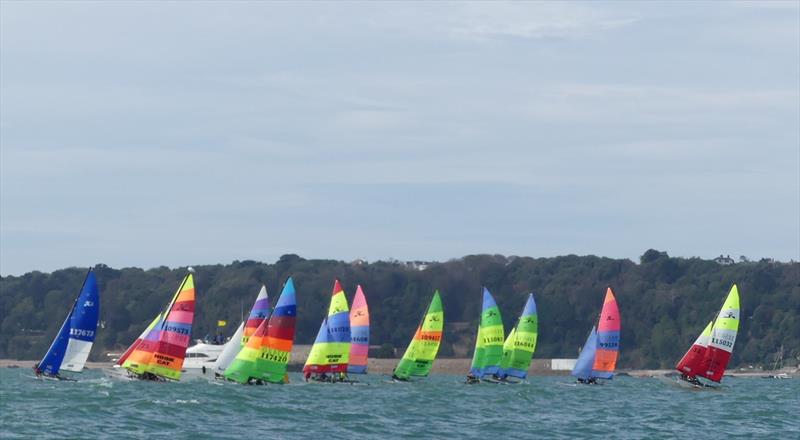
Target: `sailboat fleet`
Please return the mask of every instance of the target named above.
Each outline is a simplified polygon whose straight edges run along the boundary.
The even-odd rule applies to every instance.
[[[195,361],[202,352],[189,347],[195,310],[195,287],[191,267],[171,299],[120,357],[114,366],[103,371],[110,377],[129,380],[179,381],[183,374],[205,376],[210,379],[243,384],[283,384],[289,381],[287,372],[294,341],[297,312],[296,290],[292,278],[288,278],[273,309],[265,285],[261,288],[246,318],[213,358]],[[358,285],[350,308],[346,294],[338,278],[334,283],[327,310],[302,370],[306,382],[356,383],[349,375],[367,374],[370,336],[370,315],[364,288]],[[471,364],[466,379],[466,384],[491,383],[518,383],[526,379],[538,339],[538,314],[533,294],[529,294],[521,312],[506,336],[500,309],[488,288],[482,288],[482,306]],[[99,317],[99,288],[94,272],[89,269],[80,291],[50,347],[34,368],[36,378],[74,380],[61,371],[82,372],[96,335]],[[677,382],[697,389],[713,386],[699,378],[720,383],[729,362],[738,331],[740,312],[738,288],[734,283],[715,319],[709,322],[675,368],[680,374]],[[595,324],[591,329],[571,373],[580,384],[597,384],[613,378],[620,350],[621,318],[616,296],[609,286]],[[436,290],[403,355],[392,372],[392,382],[404,382],[429,375],[441,344],[444,327],[444,312],[440,293]]]

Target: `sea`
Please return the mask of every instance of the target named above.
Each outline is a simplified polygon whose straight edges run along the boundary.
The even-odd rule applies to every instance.
[[[465,385],[462,376],[436,375],[411,383],[392,383],[387,376],[365,375],[357,385],[305,383],[299,374],[292,374],[289,385],[250,386],[204,381],[164,383],[113,380],[104,377],[100,370],[87,370],[74,382],[36,380],[28,368],[0,368],[0,438],[17,439],[208,439],[240,439],[467,438],[583,438],[642,439],[683,438],[721,438],[800,439],[800,379],[725,378],[720,389],[697,390],[682,388],[666,378],[617,377],[601,386],[577,385],[567,376],[530,377],[525,383],[511,385],[483,384]]]

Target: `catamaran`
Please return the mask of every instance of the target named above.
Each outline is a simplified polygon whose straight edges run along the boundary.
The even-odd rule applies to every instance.
[[[185,353],[190,340],[195,308],[195,290],[193,276],[190,270],[183,280],[165,310],[158,315],[145,330],[117,361],[116,368],[105,371],[107,375],[118,378],[123,377],[130,379],[161,381],[171,380],[176,381],[180,380]]]
[[[229,380],[244,384],[259,384],[272,383],[277,384],[288,383],[287,366],[289,361],[294,340],[296,320],[296,295],[294,286],[291,276],[285,283],[280,296],[268,320],[262,321],[232,362],[224,372],[224,377]]]
[[[410,377],[426,377],[431,369],[440,345],[443,332],[444,317],[440,295],[437,289],[425,314],[402,358],[394,369],[392,377],[393,381],[408,381]]]
[[[187,349],[183,370],[184,377],[207,377],[219,378],[223,376],[224,372],[257,329],[262,322],[268,319],[272,311],[270,304],[266,286],[262,285],[260,290],[246,320],[241,323],[232,337],[223,345],[206,343],[201,341]]]
[[[49,378],[63,380],[73,380],[59,374],[61,370],[75,372],[82,372],[96,336],[99,314],[99,290],[93,270],[89,269],[85,278],[80,292],[55,338],[43,358],[34,368],[34,372],[38,378]]]
[[[479,324],[471,366],[466,380],[467,384],[480,383],[485,376],[497,375],[503,357],[504,333],[502,318],[498,306],[488,289],[484,286],[481,318]]]
[[[525,380],[538,339],[538,315],[532,292],[528,297],[520,316],[503,345],[503,356],[500,364],[500,368],[496,376],[501,381],[512,383],[508,378],[513,377]]]
[[[590,384],[596,384],[598,379],[612,379],[614,374],[619,351],[619,347],[621,326],[620,315],[616,299],[610,286],[606,293],[603,306],[596,325],[592,329],[581,351],[571,374],[576,377],[579,383]]]
[[[346,373],[348,368],[351,345],[351,326],[349,309],[345,293],[338,279],[335,280],[327,315],[321,325],[316,338],[303,368],[303,372],[306,380],[312,380],[324,382],[341,382],[346,381]]]
[[[701,334],[675,367],[682,374],[679,378],[695,387],[706,387],[711,386],[700,381],[697,377],[701,377],[719,383],[722,378],[731,356],[738,330],[740,313],[740,305],[738,287],[734,284],[730,290],[721,309],[718,314],[716,320],[709,322]]]
[[[369,337],[369,332],[370,326],[368,305],[362,287],[358,284],[350,313],[351,337],[351,341],[347,373],[356,374],[366,374],[368,365]]]

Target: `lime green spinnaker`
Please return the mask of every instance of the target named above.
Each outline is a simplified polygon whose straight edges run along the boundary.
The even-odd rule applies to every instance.
[[[439,348],[443,331],[443,310],[440,295],[437,289],[434,294],[426,313],[411,342],[394,371],[394,376],[400,379],[406,379],[412,376],[424,377],[429,374]]]
[[[518,322],[509,335],[503,347],[503,357],[498,375],[502,377],[510,376],[523,379],[527,377],[527,372],[530,366],[533,353],[534,353],[538,336],[538,316],[533,294],[530,294]]]

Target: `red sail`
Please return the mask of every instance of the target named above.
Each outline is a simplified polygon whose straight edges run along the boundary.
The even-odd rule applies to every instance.
[[[708,364],[706,356],[708,348],[708,344],[711,333],[713,322],[710,322],[691,347],[676,365],[676,369],[682,373],[691,376],[695,376],[699,375],[705,377],[705,373],[708,368]]]

